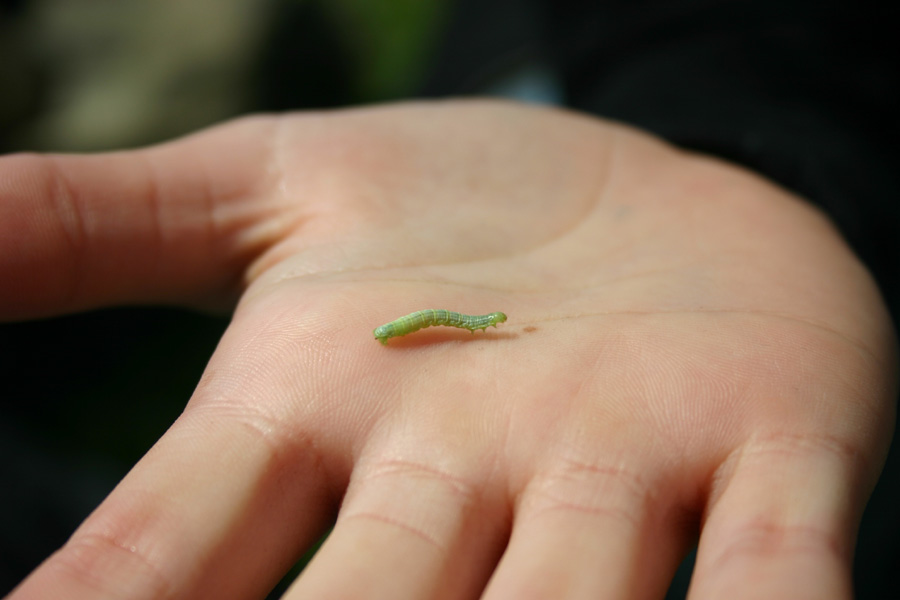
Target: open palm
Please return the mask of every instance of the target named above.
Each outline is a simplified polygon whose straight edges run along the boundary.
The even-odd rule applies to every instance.
[[[827,221],[801,200],[738,168],[682,152],[626,127],[553,110],[487,102],[452,102],[243,120],[148,150],[89,157],[10,157],[0,160],[2,316],[21,318],[108,304],[147,301],[218,307],[240,294],[234,318],[183,415],[69,541],[12,594],[12,598],[47,597],[64,589],[67,598],[261,597],[337,517],[336,528],[287,598],[661,598],[678,563],[700,536],[691,598],[847,598],[855,528],[889,443],[895,375],[892,330],[873,283]],[[376,326],[425,307],[475,314],[504,310],[510,320],[482,334],[436,327],[379,345],[371,333]]]

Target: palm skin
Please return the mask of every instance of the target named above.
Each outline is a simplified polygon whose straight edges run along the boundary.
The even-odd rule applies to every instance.
[[[826,220],[801,200],[746,172],[713,160],[684,153],[628,128],[573,114],[492,102],[448,102],[239,121],[171,144],[140,151],[93,157],[9,157],[0,162],[4,211],[8,244],[21,250],[0,262],[0,276],[17,294],[0,301],[0,316],[19,318],[113,303],[149,300],[211,306],[241,294],[234,318],[184,414],[65,545],[11,594],[17,600],[66,591],[69,598],[261,597],[337,516],[334,531],[287,598],[661,598],[682,555],[700,538],[691,598],[848,598],[855,528],[890,441],[896,371],[891,324],[871,279]],[[371,334],[376,326],[423,307],[477,314],[503,310],[510,320],[487,333],[432,328],[380,345]]]

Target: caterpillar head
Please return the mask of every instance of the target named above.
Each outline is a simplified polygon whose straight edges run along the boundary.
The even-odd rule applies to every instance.
[[[386,345],[388,339],[394,335],[394,331],[393,324],[389,323],[378,327],[374,330],[374,337],[380,342],[384,345]]]

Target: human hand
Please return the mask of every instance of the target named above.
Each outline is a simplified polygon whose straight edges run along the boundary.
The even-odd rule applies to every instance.
[[[33,573],[10,597],[125,598],[262,597],[333,521],[338,523],[287,598],[661,598],[682,556],[701,535],[691,598],[848,598],[854,531],[889,444],[895,387],[895,349],[888,317],[871,280],[825,219],[800,200],[740,169],[678,151],[629,128],[562,112],[504,104],[463,102],[246,119],[152,149],[89,157],[8,157],[0,161],[0,316],[22,318],[115,303],[151,301],[213,307],[240,293],[235,316],[185,412],[60,551]],[[373,327],[423,307],[474,313],[506,311],[510,321],[485,333],[433,328],[380,345],[372,336]]]

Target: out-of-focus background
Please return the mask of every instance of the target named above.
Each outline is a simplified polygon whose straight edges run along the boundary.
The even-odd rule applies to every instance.
[[[415,92],[436,40],[435,34],[446,8],[443,0],[394,0],[375,2],[364,0],[195,0],[184,2],[94,0],[4,0],[0,5],[0,141],[4,150],[101,150],[164,140],[249,111],[324,107],[397,98]]]
[[[203,0],[168,2],[153,0],[0,0],[0,151],[95,151],[132,147],[169,139],[248,112],[338,107],[421,96],[487,94],[571,106],[645,127],[680,144],[742,162],[811,198],[835,215],[849,240],[877,274],[896,316],[898,245],[883,242],[897,237],[897,133],[898,64],[889,60],[897,12],[873,13],[874,1],[611,0],[594,2],[523,0]],[[65,539],[182,411],[228,319],[167,308],[131,307],[0,326],[0,595],[6,593]],[[857,561],[857,595],[862,600],[900,598],[900,488],[895,451],[864,520]],[[683,598],[690,570],[689,560],[679,573],[668,598]]]

